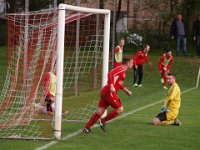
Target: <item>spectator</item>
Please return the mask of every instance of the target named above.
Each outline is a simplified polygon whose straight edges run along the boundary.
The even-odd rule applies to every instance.
[[[200,56],[200,16],[199,14],[197,18],[195,22],[194,20],[193,27],[193,38],[196,42],[196,48],[197,56]]]
[[[183,20],[182,17],[183,16],[179,14],[178,16],[177,14],[177,17],[173,22],[171,26],[171,32],[172,38],[173,40],[175,37],[176,42],[176,56],[179,56],[179,50],[182,42],[183,51],[182,51],[184,56],[186,56],[187,52],[187,46],[186,31],[186,24]]]

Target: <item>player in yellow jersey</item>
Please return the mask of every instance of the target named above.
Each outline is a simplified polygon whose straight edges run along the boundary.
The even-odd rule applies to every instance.
[[[122,37],[119,41],[119,42],[118,46],[115,47],[114,54],[115,58],[114,56],[114,68],[115,68],[121,65],[123,56],[123,49],[125,42],[125,41]]]
[[[48,72],[45,77],[44,86],[44,92],[46,96],[45,98],[46,106],[41,105],[37,103],[33,103],[33,105],[34,107],[39,108],[42,113],[49,114],[53,115],[53,114],[55,110],[55,103],[56,87],[56,81],[57,77],[56,76],[55,69],[54,67],[53,71]]]
[[[46,107],[46,111],[49,113],[53,113],[55,109],[55,102],[56,86],[56,81],[57,77],[56,79],[55,68],[54,71],[48,73],[45,77],[45,82],[44,86],[45,90],[47,93],[45,100],[47,102]]]
[[[177,119],[178,113],[179,115],[179,110],[181,102],[181,92],[179,87],[177,83],[176,82],[176,78],[174,74],[169,73],[167,77],[167,81],[170,86],[170,89],[168,91],[167,96],[164,100],[164,106],[162,108],[160,113],[154,118],[153,117],[152,124],[155,125],[169,125],[171,124],[180,126],[181,124],[181,122]]]

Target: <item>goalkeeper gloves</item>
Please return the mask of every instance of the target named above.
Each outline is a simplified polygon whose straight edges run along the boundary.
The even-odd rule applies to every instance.
[[[171,111],[167,108],[163,106],[161,109],[161,113],[165,112],[169,112]]]

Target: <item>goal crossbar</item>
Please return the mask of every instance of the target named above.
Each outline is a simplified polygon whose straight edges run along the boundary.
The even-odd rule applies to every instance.
[[[59,10],[64,9],[64,10],[68,10],[80,12],[84,12],[98,14],[103,14],[105,15],[108,14],[106,15],[110,14],[110,10],[103,9],[99,9],[89,8],[83,7],[73,6],[65,4],[60,4],[59,6]]]

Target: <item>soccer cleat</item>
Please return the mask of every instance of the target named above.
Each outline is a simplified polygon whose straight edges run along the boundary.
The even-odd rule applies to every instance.
[[[142,84],[139,84],[138,87],[143,87]]]
[[[181,123],[178,119],[177,117],[174,121],[174,124],[172,125],[181,126]]]
[[[168,88],[165,86],[163,86],[163,89],[167,90]]]
[[[69,111],[64,111],[66,112],[62,113],[62,116],[65,117],[68,115]]]
[[[104,124],[100,118],[99,120],[99,124],[101,128],[105,133],[106,131],[105,126],[105,122]]]
[[[90,133],[91,131],[91,129],[89,128],[83,128],[82,131],[84,133]]]
[[[138,84],[136,83],[132,86],[134,87],[138,87]]]
[[[164,83],[164,79],[162,77],[161,79],[161,83]]]

